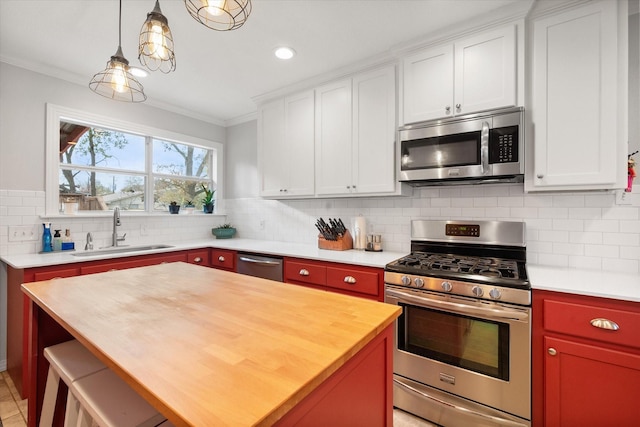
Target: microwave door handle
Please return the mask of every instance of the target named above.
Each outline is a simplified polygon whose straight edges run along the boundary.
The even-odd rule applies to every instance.
[[[482,124],[481,135],[481,161],[482,175],[487,175],[489,172],[489,124],[485,120]]]
[[[401,301],[432,308],[451,311],[456,313],[468,315],[477,315],[495,319],[510,320],[523,320],[528,319],[529,315],[525,312],[503,308],[496,309],[492,308],[486,308],[460,303],[439,300],[412,295],[402,291],[387,289],[385,295],[397,298]]]

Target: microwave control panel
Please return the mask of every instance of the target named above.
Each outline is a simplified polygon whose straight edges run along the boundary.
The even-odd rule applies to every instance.
[[[489,143],[489,164],[517,162],[519,158],[519,131],[518,126],[512,126],[508,127],[496,128],[490,130]]]

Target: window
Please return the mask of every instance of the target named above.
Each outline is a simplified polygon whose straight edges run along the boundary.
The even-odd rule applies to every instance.
[[[117,206],[122,210],[145,212],[168,212],[168,207],[172,201],[182,205],[192,204],[201,211],[203,205],[204,189],[216,189],[215,198],[221,200],[222,144],[156,129],[97,116],[47,104],[47,215],[86,213],[111,210]]]

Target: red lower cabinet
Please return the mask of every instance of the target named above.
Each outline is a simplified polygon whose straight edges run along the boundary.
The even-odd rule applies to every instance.
[[[640,419],[640,307],[638,303],[534,290],[533,307],[534,311],[533,348],[534,426],[561,427],[607,426],[636,426]]]

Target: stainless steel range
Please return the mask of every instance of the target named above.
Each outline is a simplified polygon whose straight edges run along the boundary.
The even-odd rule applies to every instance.
[[[531,426],[531,292],[526,270],[525,224],[521,222],[413,220],[411,254],[388,264],[385,269],[385,301],[403,307],[403,313],[396,323],[394,363],[394,406],[443,426]]]

